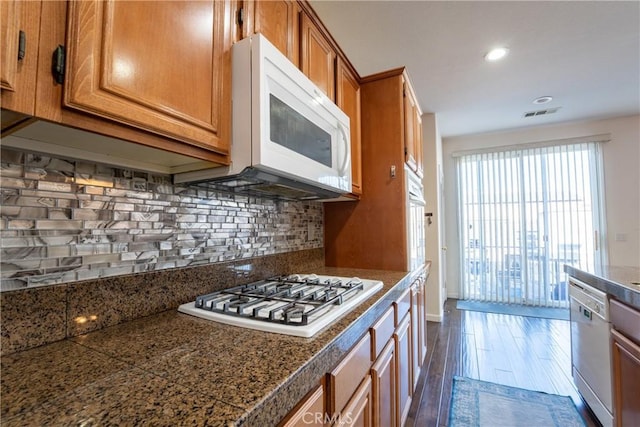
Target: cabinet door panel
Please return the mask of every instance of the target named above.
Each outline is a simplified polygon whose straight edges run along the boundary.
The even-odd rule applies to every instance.
[[[411,294],[412,299],[411,314],[412,354],[412,390],[415,390],[416,387],[421,365],[420,354],[421,343],[420,334],[421,330],[420,326],[419,289],[418,283],[417,282],[413,284]]]
[[[417,175],[421,178],[424,176],[423,157],[424,153],[423,144],[423,135],[422,120],[420,115],[420,111],[416,104],[415,117],[415,135],[414,133],[415,141],[416,170]]]
[[[613,390],[614,412],[614,423],[617,427],[634,426],[640,425],[640,375],[640,347],[630,339],[626,337],[616,330],[612,328],[611,332],[612,342],[612,358],[613,376],[612,380]]]
[[[339,414],[345,406],[365,375],[369,372],[371,365],[371,342],[370,335],[368,332],[353,348],[338,365],[335,369],[328,374],[328,389],[330,397],[328,403],[328,413],[331,415]]]
[[[250,3],[253,9],[250,13],[253,13],[253,28],[250,33],[261,33],[297,66],[299,66],[299,8],[295,0],[257,0]]]
[[[179,1],[147,2],[125,1],[85,1],[70,2],[68,26],[68,71],[65,86],[65,105],[177,139],[224,152],[228,151],[227,131],[229,109],[228,60],[229,33],[225,31],[225,23],[229,18],[229,2],[215,1]]]
[[[360,86],[356,78],[351,72],[342,59],[338,59],[337,66],[337,84],[336,103],[347,115],[350,119],[351,147],[352,181],[352,193],[357,194],[362,194],[361,149],[361,119]]]
[[[407,313],[398,326],[394,335],[397,356],[396,367],[397,398],[396,396],[397,415],[396,422],[398,426],[402,426],[406,420],[411,403],[413,393],[412,380],[411,334],[410,319],[410,314]]]
[[[371,382],[371,378],[368,374],[360,385],[349,402],[345,407],[343,411],[338,418],[338,426],[368,427],[372,427],[372,421]]]
[[[372,379],[373,425],[379,427],[394,427],[396,424],[396,412],[395,408],[396,402],[396,360],[395,341],[391,339],[384,348],[376,361],[372,367]]]
[[[324,426],[325,414],[324,399],[325,397],[323,385],[320,385],[305,398],[299,405],[299,407],[280,427]]]
[[[0,35],[2,46],[2,51],[0,54],[0,87],[4,90],[15,90],[16,83],[18,48],[18,43],[19,21],[21,2],[17,1],[2,1],[0,4]]]
[[[419,334],[420,350],[419,348],[420,365],[423,366],[427,352],[427,331],[426,308],[426,277],[421,277],[420,281],[418,301],[419,305]]]
[[[332,47],[318,28],[311,19],[305,13],[301,13],[301,29],[302,33],[301,42],[301,69],[330,99],[335,100],[335,66],[336,54]]]
[[[38,46],[41,3],[36,1],[0,1],[0,33],[2,50],[0,50],[0,74],[1,104],[3,109],[22,114],[14,115],[10,114],[5,111],[2,116],[2,128],[21,120],[26,115],[33,115],[35,111],[37,63],[38,59]],[[23,59],[18,58],[19,31],[24,31],[25,39],[25,46]]]
[[[416,116],[415,112],[416,108],[415,101],[406,83],[405,82],[404,91],[404,127],[405,161],[412,170],[416,171],[417,167],[416,156],[416,126],[415,122]]]

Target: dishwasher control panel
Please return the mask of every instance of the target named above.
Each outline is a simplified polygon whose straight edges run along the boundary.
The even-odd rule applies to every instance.
[[[581,306],[581,311],[584,316],[591,318],[591,313],[595,314],[607,321],[609,321],[608,304],[606,293],[585,284],[571,277],[569,291],[571,299]]]

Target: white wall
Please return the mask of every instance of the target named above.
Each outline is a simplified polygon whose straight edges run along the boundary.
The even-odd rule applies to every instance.
[[[424,195],[426,202],[425,213],[432,212],[431,223],[426,222],[425,235],[426,242],[425,247],[426,259],[432,261],[430,275],[426,285],[427,299],[427,319],[431,321],[441,321],[443,317],[443,304],[446,299],[446,289],[445,260],[442,254],[444,223],[443,206],[439,189],[441,184],[442,156],[442,141],[438,131],[436,115],[428,112],[422,116],[423,129],[424,165],[425,175],[423,180],[424,186]]]
[[[575,122],[487,134],[473,135],[443,139],[444,178],[446,199],[444,205],[445,210],[448,214],[445,223],[447,254],[446,280],[448,285],[447,291],[448,297],[457,298],[459,293],[460,250],[458,240],[455,168],[452,153],[457,151],[562,139],[609,133],[612,141],[603,144],[605,213],[607,232],[605,239],[609,265],[630,266],[640,267],[640,115],[612,119]]]

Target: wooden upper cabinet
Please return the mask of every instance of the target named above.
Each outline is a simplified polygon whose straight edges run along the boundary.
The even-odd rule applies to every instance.
[[[34,115],[36,95],[35,97],[38,51],[40,8],[40,2],[32,1],[25,1],[3,0],[0,4],[0,35],[1,39],[0,62],[0,84],[2,109],[27,115]],[[6,118],[12,116],[5,111],[2,118],[3,128],[5,127]],[[22,51],[19,55],[20,35],[22,31]]]
[[[230,90],[230,1],[172,1],[152,2],[95,0],[69,3],[67,30],[67,70],[64,92],[64,105],[69,107],[221,153],[229,152]]]
[[[299,15],[300,9],[296,0],[251,0],[246,3],[246,8],[247,22],[243,24],[243,38],[258,32],[262,34],[297,66],[299,67],[299,55],[300,51],[299,42],[300,38],[299,34]]]
[[[330,99],[335,100],[336,52],[330,43],[316,24],[304,11],[301,15],[300,27],[301,26],[301,71],[322,90]]]
[[[422,120],[420,117],[420,109],[407,79],[405,81],[403,89],[404,105],[404,146],[405,160],[410,169],[417,173],[418,171],[418,164],[419,162],[422,169],[422,161],[420,158],[422,155]]]
[[[362,194],[361,146],[361,120],[360,87],[358,80],[346,63],[342,58],[338,58],[337,65],[337,82],[336,103],[347,115],[350,119],[351,147],[352,179],[352,193],[357,194]]]
[[[18,43],[20,27],[20,10],[22,2],[16,1],[4,1],[0,3],[0,34],[2,45],[2,51],[0,54],[0,88],[6,90],[15,91],[18,60]]]
[[[424,153],[423,142],[423,132],[422,121],[419,107],[417,108],[415,122],[415,130],[414,132],[416,144],[415,143],[416,165],[416,172],[421,179],[424,175],[423,158]]]

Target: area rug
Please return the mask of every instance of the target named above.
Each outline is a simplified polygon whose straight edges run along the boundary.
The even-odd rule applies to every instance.
[[[462,310],[478,311],[482,312],[504,314],[518,315],[522,316],[544,318],[564,320],[569,320],[570,314],[568,308],[555,308],[539,307],[511,304],[490,303],[477,301],[457,300],[457,309]]]
[[[567,396],[562,396],[533,391],[462,377],[454,377],[451,405],[449,415],[449,427],[456,427],[585,427],[585,423],[580,416],[571,398]]]

